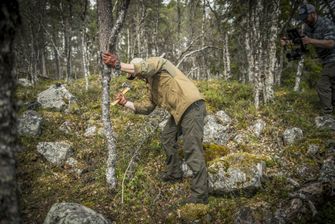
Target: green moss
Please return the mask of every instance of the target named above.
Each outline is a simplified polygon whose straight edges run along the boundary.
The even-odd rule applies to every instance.
[[[205,157],[206,161],[211,161],[222,157],[228,154],[230,150],[229,149],[228,147],[214,144],[206,144],[204,145]]]
[[[235,153],[229,154],[227,156],[223,157],[218,160],[212,162],[216,162],[218,161],[223,164],[227,170],[230,167],[239,167],[237,168],[249,167],[257,163],[262,162],[262,161],[266,163],[266,165],[273,165],[274,163],[270,157],[263,155],[257,155],[249,153],[243,152],[239,153]]]
[[[181,219],[185,221],[194,221],[203,218],[209,212],[209,208],[207,205],[199,204],[188,204],[186,205],[181,207],[180,210]]]

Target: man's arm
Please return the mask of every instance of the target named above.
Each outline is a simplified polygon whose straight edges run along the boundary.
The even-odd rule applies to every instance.
[[[154,110],[156,106],[151,100],[148,96],[147,99],[146,99],[140,102],[134,103],[130,101],[128,101],[124,95],[120,91],[116,96],[116,100],[118,100],[118,104],[126,107],[130,109],[135,112],[135,113],[148,115],[149,114]]]
[[[335,41],[330,39],[326,39],[322,40],[310,38],[306,36],[302,38],[303,43],[306,44],[315,45],[313,46],[324,48],[333,48],[335,44]]]
[[[121,71],[132,74],[135,73],[135,68],[133,64],[122,63],[121,61],[120,65],[121,63]]]

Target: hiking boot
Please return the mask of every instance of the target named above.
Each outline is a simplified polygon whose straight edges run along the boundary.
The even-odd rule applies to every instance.
[[[204,199],[201,199],[197,198],[190,196],[192,197],[189,197],[181,201],[180,205],[183,206],[187,204],[204,204],[204,205],[208,204],[208,198]]]
[[[182,181],[183,177],[182,175],[178,176],[176,176],[169,174],[165,172],[162,172],[159,176],[160,179],[164,182],[166,182],[173,183]]]

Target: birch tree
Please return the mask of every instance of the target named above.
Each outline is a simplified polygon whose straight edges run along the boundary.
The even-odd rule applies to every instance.
[[[1,14],[0,19],[0,84],[1,82],[0,89],[0,222],[14,224],[21,223],[19,212],[17,194],[16,173],[14,153],[17,147],[16,136],[17,132],[16,125],[16,119],[15,110],[16,106],[14,101],[15,95],[15,75],[13,71],[14,60],[13,47],[13,43],[17,27],[20,21],[18,6],[17,0],[13,0],[11,1],[2,1],[0,5]]]
[[[72,15],[73,9],[72,0],[67,0],[68,5],[63,3],[62,1],[60,5],[62,14],[61,12],[62,23],[64,35],[64,51],[65,55],[64,57],[66,60],[66,76],[65,80],[68,82],[69,80],[73,78],[72,75],[72,26],[69,24],[72,24]]]
[[[250,27],[247,31],[245,44],[246,48],[248,65],[249,81],[254,82],[254,102],[256,109],[262,104],[271,101],[274,97],[274,89],[273,91],[275,69],[277,61],[276,54],[276,47],[278,31],[279,2],[275,0],[268,1],[262,0],[264,1],[249,2],[249,11],[248,22]]]
[[[300,59],[298,63],[296,75],[295,79],[295,83],[294,90],[295,92],[299,92],[300,91],[301,79],[304,66],[304,57],[303,55],[301,59]]]
[[[87,51],[86,46],[86,21],[87,15],[88,0],[85,0],[83,11],[81,15],[81,20],[82,24],[81,31],[81,44],[82,62],[82,66],[83,72],[85,79],[85,90],[88,91],[89,83],[88,77],[89,75],[87,62],[86,55]]]
[[[122,27],[126,14],[130,1],[131,0],[124,0],[122,4],[118,13],[118,17],[113,27],[112,8],[112,0],[97,0],[97,6],[99,30],[99,39],[100,51],[104,52],[106,51],[115,52],[115,48],[118,35]],[[117,182],[115,174],[115,166],[117,158],[116,152],[116,148],[112,125],[110,119],[110,97],[109,95],[110,91],[111,70],[106,65],[102,65],[101,73],[102,77],[102,117],[104,128],[105,135],[107,142],[107,150],[108,156],[107,161],[106,176],[106,180],[109,187],[112,190],[116,188]]]

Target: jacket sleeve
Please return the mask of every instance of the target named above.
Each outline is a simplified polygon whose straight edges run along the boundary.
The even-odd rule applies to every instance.
[[[159,72],[162,68],[162,67],[166,62],[167,60],[163,58],[157,57],[152,57],[140,63],[136,63],[134,64],[135,70],[135,75],[139,76],[141,78],[149,78],[153,76]]]
[[[155,109],[156,105],[157,104],[154,104],[150,98],[151,97],[148,97],[142,101],[138,102],[134,102],[135,111],[135,114],[142,114],[147,115],[149,114]]]

